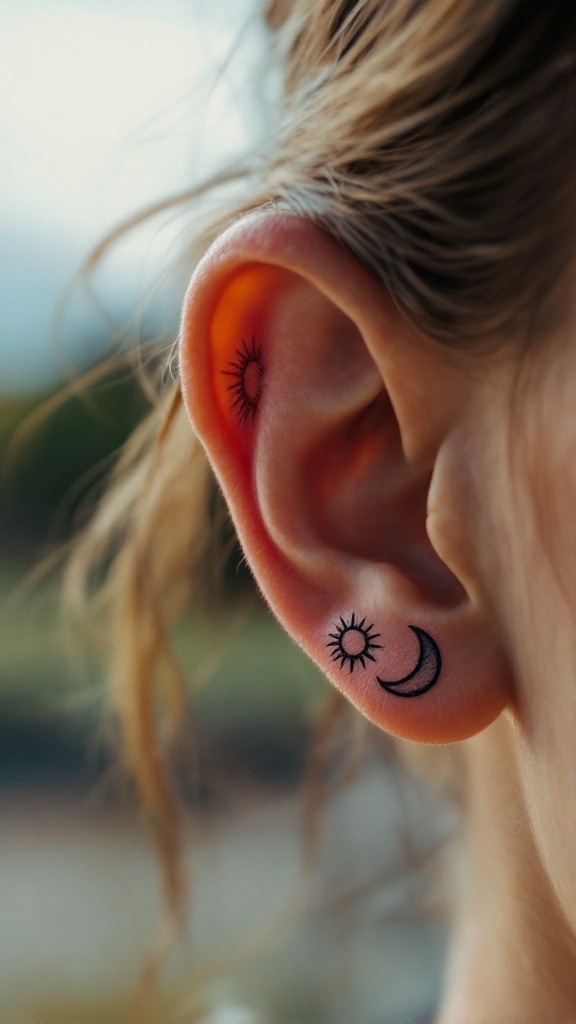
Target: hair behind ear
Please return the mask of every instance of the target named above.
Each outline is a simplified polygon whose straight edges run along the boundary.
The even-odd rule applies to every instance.
[[[545,328],[558,307],[551,294],[572,258],[576,228],[576,195],[573,170],[576,156],[576,131],[573,98],[576,91],[576,7],[571,0],[545,0],[527,5],[523,0],[426,0],[425,4],[406,0],[354,2],[347,0],[308,0],[281,6],[287,52],[285,112],[273,158],[273,189],[285,208],[315,220],[377,274],[409,317],[425,334],[456,346],[496,342],[529,334],[535,323]]]
[[[186,888],[181,861],[180,818],[161,737],[175,733],[181,718],[185,701],[184,678],[168,637],[171,620],[192,599],[196,565],[203,560],[210,537],[207,510],[208,465],[202,449],[190,432],[177,383],[158,395],[158,402],[127,443],[112,472],[106,492],[86,526],[76,535],[64,570],[63,597],[67,618],[84,627],[106,653],[108,690],[120,731],[122,760],[129,775],[135,780],[143,813],[161,864],[166,902],[172,928],[179,927],[184,909]],[[162,711],[159,717],[157,696],[161,696]]]

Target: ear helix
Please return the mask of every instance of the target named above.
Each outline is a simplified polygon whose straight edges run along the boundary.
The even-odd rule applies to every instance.
[[[232,379],[227,388],[231,396],[230,409],[235,411],[240,422],[254,422],[262,391],[265,366],[263,359],[261,346],[257,342],[254,336],[248,343],[243,337],[240,346],[235,350],[234,357],[228,361],[227,365],[221,372]]]
[[[207,329],[209,337],[209,377],[207,381],[230,441],[248,455],[247,444],[260,409],[268,365],[268,347],[266,343],[270,332],[266,311],[268,300],[278,287],[278,268],[247,266],[225,280],[220,300],[212,312]]]

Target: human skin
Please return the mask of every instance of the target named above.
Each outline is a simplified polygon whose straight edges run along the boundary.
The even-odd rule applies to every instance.
[[[484,556],[475,559],[475,572],[490,600],[513,668],[515,702],[496,724],[462,746],[467,772],[464,875],[446,999],[439,1020],[442,1024],[496,1020],[558,1022],[576,1021],[576,820],[571,808],[576,788],[575,752],[576,708],[576,636],[574,626],[576,586],[576,424],[573,412],[576,395],[576,308],[573,304],[550,335],[535,339],[532,353],[496,362],[494,372],[485,374],[495,401],[482,418],[471,415],[468,429],[477,438],[471,452],[484,540]],[[479,441],[482,430],[486,440],[483,452]]]
[[[405,739],[431,743],[459,742],[465,771],[463,849],[452,953],[438,1024],[565,1024],[576,1019],[576,816],[570,812],[576,784],[576,715],[574,601],[576,593],[576,416],[576,309],[561,314],[547,335],[494,346],[489,338],[481,350],[451,349],[416,332],[372,275],[350,254],[310,224],[289,215],[265,213],[240,220],[207,255],[192,282],[184,309],[180,352],[183,393],[193,423],[220,481],[245,552],[263,592],[282,624],[362,713],[382,728]],[[387,643],[376,653],[379,672],[400,671],[409,656],[405,625],[415,622],[433,636],[442,652],[442,674],[430,692],[406,701],[380,689],[370,668],[343,673],[330,659],[327,640],[334,622],[352,609],[366,615]],[[254,416],[243,422],[227,397],[225,370],[244,336],[256,339],[262,350],[262,397]]]

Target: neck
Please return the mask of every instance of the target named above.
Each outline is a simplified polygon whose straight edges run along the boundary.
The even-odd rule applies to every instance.
[[[516,741],[512,724],[503,717],[483,733],[463,745],[467,777],[463,863],[446,990],[436,1024],[543,1024],[565,1024],[576,1019],[576,939],[564,920],[545,873],[532,833],[522,793],[515,753]]]

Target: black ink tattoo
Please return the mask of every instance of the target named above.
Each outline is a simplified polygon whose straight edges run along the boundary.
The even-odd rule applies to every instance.
[[[381,644],[373,643],[381,634],[371,632],[373,625],[365,626],[365,616],[361,621],[357,622],[353,611],[350,621],[346,622],[344,618],[340,617],[340,622],[335,626],[336,632],[328,634],[333,640],[327,644],[327,648],[332,648],[331,657],[335,662],[340,661],[340,670],[348,662],[350,674],[354,671],[357,661],[361,664],[362,668],[366,669],[365,658],[376,661],[371,653],[372,649],[380,648]]]
[[[419,640],[419,657],[416,665],[412,671],[402,678],[395,680],[384,680],[377,676],[377,681],[388,693],[401,697],[417,697],[428,691],[437,681],[441,673],[442,663],[440,651],[436,643],[430,635],[422,629],[416,626],[409,626]]]
[[[221,370],[225,374],[235,379],[228,387],[233,399],[231,408],[236,409],[241,422],[254,421],[262,390],[265,371],[265,366],[262,359],[261,349],[252,338],[249,346],[242,338],[242,348],[235,350],[237,359],[229,361],[228,365],[230,369]]]

